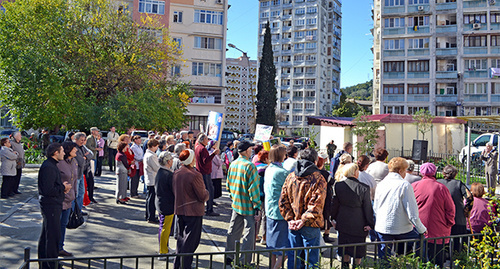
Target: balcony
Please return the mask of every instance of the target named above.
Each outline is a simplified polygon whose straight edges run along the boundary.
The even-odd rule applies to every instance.
[[[306,109],[305,112],[307,114],[315,114],[315,109]]]
[[[292,100],[292,101],[296,102],[294,101],[303,101],[304,99],[305,98],[301,97],[294,96]]]
[[[302,89],[304,85],[302,84],[294,84],[293,87],[295,90],[298,89]]]
[[[383,56],[386,57],[392,57],[401,56],[405,56],[405,51],[403,50],[384,50],[383,52]]]
[[[430,50],[428,49],[408,49],[408,56],[421,56],[430,55]]]
[[[436,74],[436,79],[456,79],[457,77],[457,71],[437,71]]]
[[[500,102],[500,95],[498,95],[492,94],[491,97],[491,101],[492,103],[496,103]]]
[[[430,27],[428,26],[417,26],[417,28],[416,32],[414,27],[408,27],[408,34],[416,34],[429,33],[430,31]]]
[[[488,78],[488,71],[486,70],[467,70],[465,71],[464,72],[464,77],[467,78]]]
[[[463,8],[471,8],[486,7],[487,5],[487,1],[485,0],[478,0],[474,1],[463,1]]]
[[[403,28],[385,28],[383,33],[385,37],[385,35],[400,35],[405,34],[405,29]]]
[[[281,89],[284,90],[290,89],[290,85],[281,85]]]
[[[383,8],[382,6],[382,14],[400,14],[405,13],[405,6],[398,6],[388,7],[384,6]]]
[[[384,72],[383,74],[383,78],[386,79],[404,79],[405,77],[405,73],[403,72]]]
[[[407,74],[407,78],[429,78],[429,72],[408,72]]]
[[[429,12],[430,8],[430,7],[427,3],[427,5],[420,4],[418,5],[412,5],[408,6],[408,12],[412,13],[419,12]],[[422,9],[423,7],[423,11]]]
[[[316,85],[306,85],[305,88],[308,89],[315,89],[316,87]]]
[[[282,28],[282,32],[286,32],[291,31],[292,27],[288,26],[283,26]]]
[[[456,103],[458,99],[457,95],[436,95],[435,100],[436,102],[447,103]]]
[[[457,55],[458,53],[457,48],[437,48],[436,51],[436,55],[439,56],[450,56]]]
[[[280,98],[280,102],[286,102],[290,101],[290,97],[289,96],[285,96]]]
[[[404,102],[404,98],[405,99],[403,94],[383,94],[383,101],[386,102]]]
[[[451,3],[436,3],[436,10],[440,11],[441,10],[455,10],[457,7],[457,3],[455,2]]]
[[[490,54],[500,54],[500,47],[494,46],[496,47],[490,47]]]
[[[464,95],[464,102],[488,102],[488,95],[486,94],[476,94],[472,95]]]
[[[429,102],[429,94],[408,94],[407,97],[407,101],[410,102]]]
[[[491,23],[490,26],[490,30],[500,30],[500,23]]]
[[[279,125],[282,126],[289,126],[290,124],[290,122],[286,121],[283,121],[279,122]]]
[[[222,98],[222,90],[220,89],[194,89],[193,92],[193,96],[194,97],[190,98],[190,103],[195,104],[221,104]]]
[[[305,97],[305,100],[311,102],[316,101],[316,97]]]
[[[280,112],[282,114],[288,114],[289,113],[289,109],[281,109]]]
[[[293,113],[295,114],[298,113],[302,113],[303,111],[303,109],[293,109]]]
[[[436,26],[436,33],[450,33],[457,32],[457,25],[440,25]]]

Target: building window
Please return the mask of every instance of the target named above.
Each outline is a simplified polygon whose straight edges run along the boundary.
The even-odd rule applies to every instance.
[[[290,80],[288,79],[283,79],[282,82],[282,84],[280,85],[285,86],[289,86],[290,84]]]
[[[316,80],[314,79],[307,79],[306,81],[306,85],[315,85],[316,83],[315,84]]]
[[[408,61],[408,72],[429,72],[429,61]]]
[[[297,8],[295,14],[300,15],[306,14],[305,13],[305,8]]]
[[[487,68],[487,59],[471,59],[469,60],[465,60],[464,63],[465,67],[464,65],[465,70],[473,71],[478,70],[486,70]]]
[[[316,72],[316,68],[314,67],[306,67],[305,72],[308,73],[312,74]]]
[[[139,0],[139,12],[142,13],[146,13],[164,15],[165,7],[165,3],[164,1],[146,0]]]
[[[384,6],[404,6],[404,0],[385,0],[385,2]]]
[[[278,22],[272,22],[271,27],[273,29],[279,28],[280,27],[280,23]],[[279,37],[279,34],[278,35]]]
[[[222,39],[218,38],[200,37],[195,37],[195,42],[194,46],[195,48],[210,49],[220,50],[222,47]]]
[[[293,117],[293,121],[297,122],[298,120],[299,122],[302,121],[303,116],[299,116],[295,115]]]
[[[272,3],[273,7],[274,6],[280,5],[280,0],[273,0]]]
[[[222,25],[223,23],[223,12],[214,11],[202,10],[195,10],[194,22],[199,23],[213,24]]]
[[[298,109],[302,110],[303,108],[303,104],[301,103],[293,103],[293,109]]]
[[[304,71],[304,67],[294,67],[294,74],[302,74]]]
[[[491,83],[491,94],[496,94],[496,95],[500,94],[500,83]]]
[[[307,25],[316,25],[317,21],[317,19],[315,18],[310,18],[308,19],[307,20]]]
[[[305,20],[303,19],[298,19],[300,20],[296,20],[295,23],[296,26],[304,26],[305,24]]]
[[[500,68],[500,59],[492,59],[491,62],[491,67],[496,68]]]
[[[313,91],[306,91],[306,97],[315,97],[315,93],[317,92]]]
[[[304,84],[304,80],[300,79],[296,79],[298,80],[294,80],[294,85],[295,85],[299,86]]]
[[[404,85],[384,85],[384,94],[404,94]]]
[[[487,46],[486,37],[487,36],[466,36],[464,42],[464,47],[485,47]]]
[[[317,43],[306,43],[306,49],[315,49],[317,47]]]
[[[295,47],[295,49],[299,50],[304,49],[304,43],[296,43],[294,47]]]
[[[384,113],[395,114],[404,114],[404,106],[384,106]]]
[[[500,13],[493,13],[493,11],[490,15],[491,24],[492,23],[500,23]]]
[[[494,35],[492,35],[491,38],[491,46],[500,46],[500,36]]]
[[[386,39],[384,42],[384,49],[387,50],[403,50],[404,48],[404,39]]]
[[[173,42],[177,44],[175,44],[177,48],[178,49],[180,50],[182,47],[182,38],[175,37],[171,39],[173,40]]]
[[[180,65],[174,65],[173,67],[172,65],[172,70],[171,75],[174,76],[178,76],[180,75],[181,67]]]
[[[294,55],[294,61],[304,61],[304,55]],[[499,61],[500,63],[500,60]]]
[[[280,16],[280,11],[271,11],[270,15],[271,13],[271,17],[275,17]]]
[[[408,114],[412,115],[417,113],[419,110],[423,110],[428,111],[428,107],[408,107]]]
[[[308,7],[307,9],[307,13],[317,13],[317,7]]]
[[[260,3],[260,6],[263,7],[268,7],[269,5],[269,1],[264,1]]]
[[[464,17],[464,24],[482,23],[486,23],[486,14],[465,14]]]
[[[192,71],[192,75],[201,76],[220,77],[221,75],[222,66],[221,64],[209,63],[193,62]]]
[[[384,21],[384,27],[387,28],[401,28],[405,26],[405,18],[386,18]]]
[[[427,84],[408,84],[407,94],[429,94],[429,85]]]
[[[297,31],[299,32],[295,32],[294,35],[295,38],[303,38],[305,33],[304,31]]]
[[[405,68],[404,67],[404,61],[386,61],[388,62],[384,62],[384,72],[404,72]]]
[[[305,55],[305,60],[308,61],[316,61],[316,55],[314,55],[308,54],[310,55]]]
[[[420,38],[418,39],[408,39],[409,45],[409,49],[422,49],[429,48],[429,38]]]
[[[465,88],[464,93],[467,94],[486,94],[487,92],[487,83],[465,83]]]
[[[415,17],[409,17],[408,20],[408,26],[412,27],[415,26],[428,26],[429,24],[429,16],[417,16]]]
[[[268,18],[269,16],[269,12],[262,12],[260,17],[263,18]]]
[[[179,11],[174,11],[173,16],[173,22],[176,23],[182,23],[183,19],[183,12]]]
[[[315,104],[313,103],[306,103],[305,105],[305,109],[308,110],[314,110],[315,108]]]
[[[427,4],[429,4],[429,0],[409,0],[409,5]]]

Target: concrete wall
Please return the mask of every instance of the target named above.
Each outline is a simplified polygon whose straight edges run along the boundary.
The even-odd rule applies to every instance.
[[[352,142],[351,127],[344,127],[322,126],[309,126],[311,131],[319,134],[316,137],[316,141],[320,149],[326,151],[326,146],[332,139],[337,146],[338,151],[342,148],[343,143],[348,142]]]

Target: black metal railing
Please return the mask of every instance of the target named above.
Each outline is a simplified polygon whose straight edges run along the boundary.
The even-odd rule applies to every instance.
[[[73,257],[54,259],[31,259],[30,248],[25,248],[24,263],[18,268],[25,269],[43,262],[53,263],[56,267],[60,265],[68,268],[173,268],[174,257],[184,257],[193,256],[193,268],[226,268],[226,261],[233,260],[227,265],[233,268],[272,268],[271,254],[278,252],[294,260],[295,266],[299,259],[306,263],[304,256],[300,256],[302,252],[307,253],[312,250],[318,249],[321,254],[319,268],[338,268],[342,265],[337,251],[344,253],[345,248],[354,248],[353,256],[356,257],[356,252],[362,248],[366,248],[366,255],[363,259],[360,268],[383,268],[383,264],[388,262],[380,251],[382,243],[391,247],[387,255],[401,254],[405,258],[409,253],[425,262],[441,255],[444,260],[450,259],[449,268],[457,268],[453,263],[456,241],[467,257],[471,251],[471,243],[473,238],[480,238],[482,234],[466,234],[435,238],[426,238],[422,235],[419,239],[379,242],[370,242],[358,244],[332,245],[310,247],[279,249],[271,249],[241,250],[240,243],[236,242],[235,251],[182,254],[151,255],[115,256]],[[435,247],[433,253],[428,253],[429,245],[436,240],[450,240],[444,244],[444,250],[439,252]],[[252,255],[252,264],[242,264],[239,257],[243,260],[247,255]],[[284,258],[281,262],[281,268],[287,268]],[[184,268],[184,259],[180,259],[181,268]],[[348,263],[354,263],[354,259]]]

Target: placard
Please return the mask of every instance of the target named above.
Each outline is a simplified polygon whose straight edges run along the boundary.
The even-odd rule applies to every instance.
[[[270,139],[272,132],[273,126],[269,126],[260,124],[257,124],[256,127],[256,131],[254,140],[259,141],[266,141]]]

